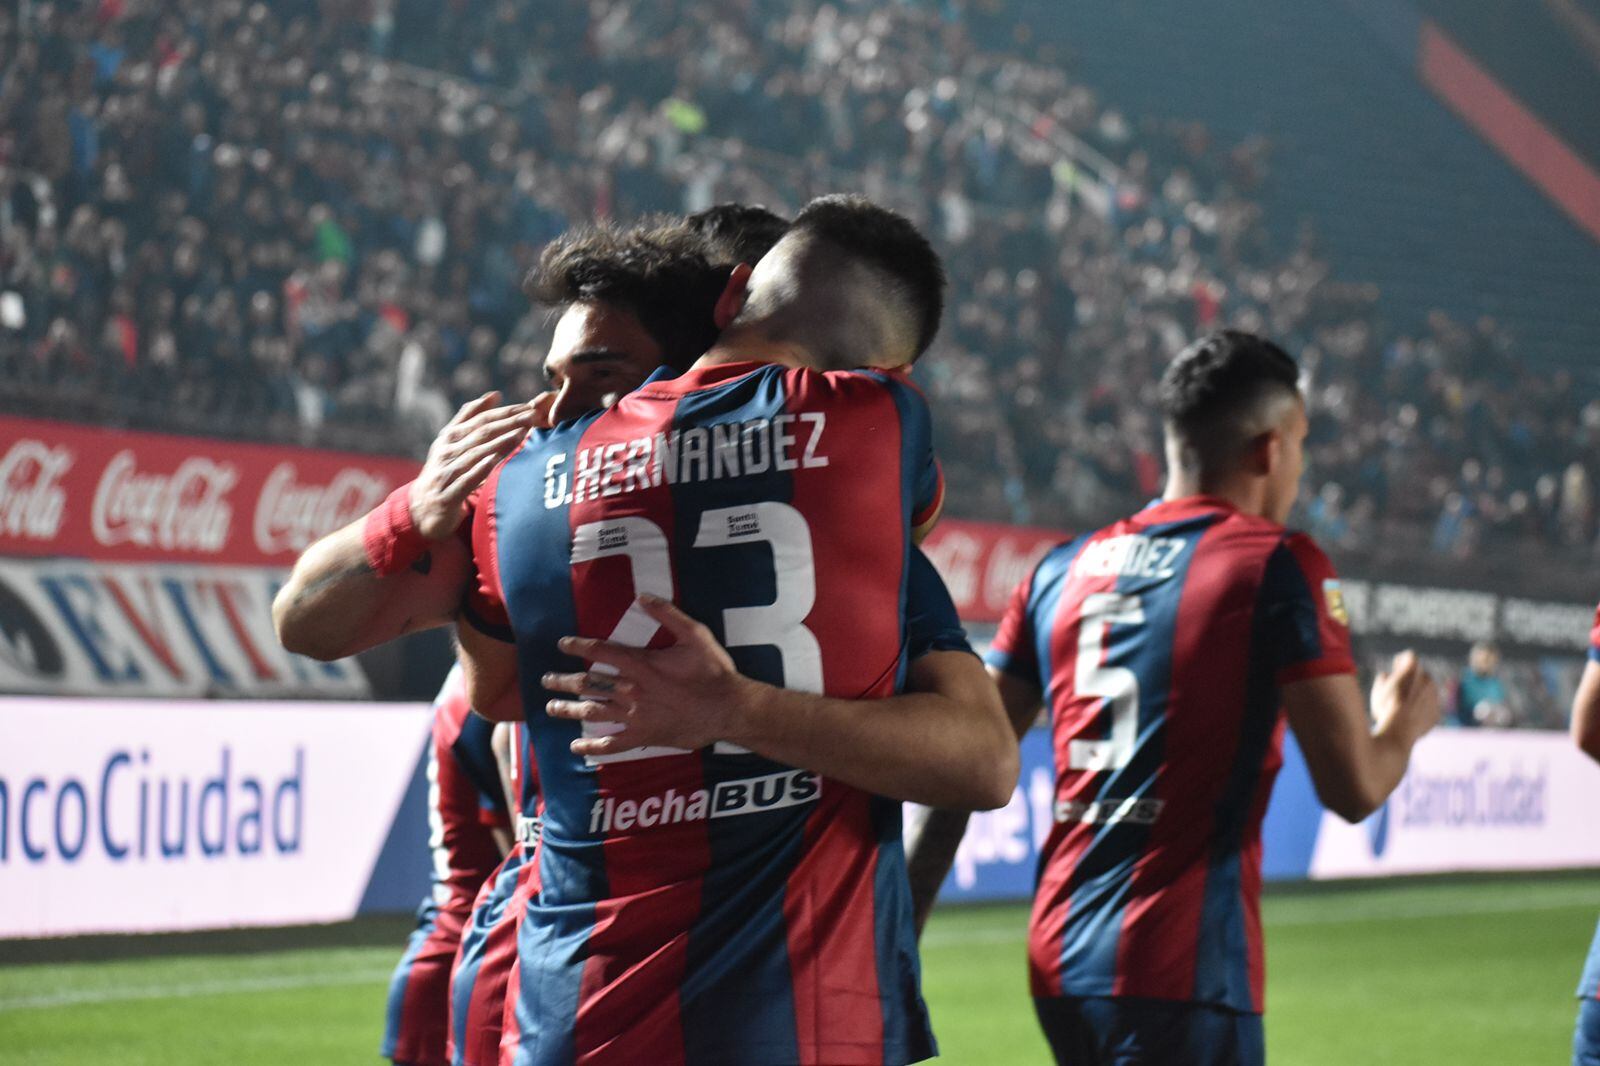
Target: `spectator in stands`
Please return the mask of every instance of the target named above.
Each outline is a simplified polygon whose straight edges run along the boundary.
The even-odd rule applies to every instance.
[[[1456,716],[1457,724],[1466,727],[1488,726],[1505,727],[1513,723],[1505,686],[1500,676],[1500,653],[1494,645],[1486,642],[1478,642],[1471,647],[1466,670],[1461,675],[1457,686]]]

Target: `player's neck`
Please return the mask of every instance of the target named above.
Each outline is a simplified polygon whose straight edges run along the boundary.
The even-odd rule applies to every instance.
[[[1205,497],[1225,501],[1241,513],[1267,518],[1266,489],[1262,480],[1244,475],[1212,479],[1203,479],[1190,473],[1170,472],[1162,499],[1167,502],[1198,497]]]
[[[724,365],[730,363],[753,362],[800,367],[811,365],[809,354],[800,346],[792,343],[775,341],[756,332],[735,326],[726,330],[718,340],[695,364],[696,368]]]

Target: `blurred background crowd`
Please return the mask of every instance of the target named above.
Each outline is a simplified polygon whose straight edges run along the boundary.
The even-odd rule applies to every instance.
[[[1334,274],[1309,223],[1285,241],[1267,225],[1260,192],[1274,180],[1271,142],[1221,143],[1201,125],[1118,110],[1073,76],[1072,63],[984,2],[876,4],[720,0],[514,4],[503,0],[61,0],[0,10],[0,404],[14,412],[375,451],[416,452],[460,402],[492,386],[523,397],[538,392],[549,322],[522,297],[518,284],[544,242],[575,223],[744,200],[788,212],[818,192],[855,189],[908,213],[932,233],[951,271],[950,307],[941,339],[917,373],[933,399],[953,514],[1071,528],[1100,524],[1159,492],[1162,466],[1152,393],[1163,364],[1190,336],[1221,323],[1266,332],[1302,359],[1314,423],[1299,522],[1332,547],[1381,561],[1490,559],[1549,552],[1582,567],[1596,550],[1600,404],[1566,372],[1529,369],[1515,338],[1489,317],[1388,321],[1374,286]]]

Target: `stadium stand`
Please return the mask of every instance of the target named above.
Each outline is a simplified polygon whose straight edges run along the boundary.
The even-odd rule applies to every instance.
[[[1136,92],[1136,56],[1082,66],[1143,114],[1106,104],[1055,45],[1018,38],[1013,17],[983,5],[710,3],[511,5],[101,1],[34,6],[0,16],[9,63],[1,84],[0,257],[0,401],[7,409],[120,424],[391,451],[412,451],[460,400],[492,384],[519,396],[537,391],[547,323],[526,311],[517,282],[542,243],[574,221],[741,199],[786,208],[845,182],[932,225],[952,265],[954,304],[927,370],[956,512],[1083,529],[1156,492],[1159,430],[1146,413],[1158,369],[1188,335],[1224,320],[1286,339],[1310,369],[1316,428],[1302,521],[1326,542],[1391,563],[1436,555],[1457,561],[1558,544],[1588,559],[1597,533],[1594,467],[1600,414],[1566,370],[1530,371],[1522,339],[1552,299],[1571,306],[1577,251],[1495,289],[1482,276],[1452,302],[1348,249],[1409,231],[1455,239],[1432,215],[1396,223],[1428,197],[1395,195],[1403,174],[1355,186],[1303,136],[1286,171],[1269,141],[1170,118]],[[1372,233],[1285,226],[1282,204],[1304,197],[1325,217],[1356,196]],[[1530,191],[1481,177],[1460,195],[1514,206],[1506,226],[1554,218]],[[1464,131],[1434,138],[1454,170],[1475,174]],[[1385,144],[1329,144],[1328,153],[1385,157]],[[1534,337],[1540,352],[1571,356],[1578,349]],[[1476,312],[1491,308],[1519,326],[1515,334]],[[1482,264],[1452,244],[1441,257]]]

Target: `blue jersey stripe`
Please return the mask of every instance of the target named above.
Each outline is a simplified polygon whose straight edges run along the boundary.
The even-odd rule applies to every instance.
[[[973,651],[954,602],[937,569],[919,548],[911,548],[907,569],[905,616],[906,620],[906,637],[903,661],[906,666],[933,651]]]
[[[587,944],[594,922],[594,906],[581,904],[552,905],[536,897],[525,905],[540,908],[539,920],[523,920],[518,927],[517,950],[519,958],[536,962],[519,966],[516,1013],[519,1036],[514,1062],[519,1066],[564,1066],[576,1060],[574,1020],[578,1017],[582,975],[588,954]],[[550,867],[541,863],[541,872]]]
[[[497,872],[491,891],[474,910],[464,930],[451,988],[452,1009],[451,1020],[456,1053],[454,1066],[460,1066],[466,1045],[471,1000],[485,956],[489,936],[493,929],[507,918],[506,911],[518,881],[518,873],[525,859],[525,852],[515,848]]]
[[[1036,565],[1027,582],[1027,597],[1023,614],[1025,628],[1018,633],[1019,645],[1005,650],[992,646],[983,657],[986,664],[1039,687],[1049,705],[1054,666],[1049,640],[1057,617],[1065,579],[1075,558],[1086,542],[1085,537],[1052,548]],[[1021,637],[1028,637],[1032,644],[1022,645]]]
[[[553,913],[549,921],[520,923],[517,953],[540,964],[522,967],[517,1012],[520,1034],[516,1061],[551,1066],[572,1061],[576,1057],[574,1020],[578,1010],[586,942],[594,923],[595,906],[582,902],[557,906],[567,899],[592,900],[606,897],[605,871],[600,844],[560,838],[560,828],[585,826],[596,797],[594,777],[579,760],[569,758],[568,745],[582,733],[580,723],[550,719],[543,710],[551,696],[539,682],[545,672],[582,670],[584,664],[555,650],[558,639],[578,632],[570,566],[540,564],[536,554],[571,542],[569,502],[546,507],[543,489],[544,463],[563,453],[570,471],[584,431],[595,415],[544,433],[539,433],[501,469],[494,502],[501,575],[516,575],[523,585],[505,587],[506,607],[517,626],[520,683],[528,730],[538,737],[534,749],[544,796],[546,825],[558,827],[556,834],[547,831],[538,852],[543,900],[530,900],[526,906],[547,906]],[[573,861],[551,862],[552,847],[570,850]]]
[[[463,722],[461,731],[451,748],[458,764],[480,795],[480,804],[486,809],[503,812],[506,806],[496,760],[492,746],[493,723],[475,714],[469,713]]]
[[[521,692],[543,792],[546,826],[558,839],[581,838],[595,798],[593,772],[569,755],[568,744],[582,734],[580,723],[549,718],[543,708],[552,695],[540,684],[543,673],[584,670],[584,662],[555,650],[558,639],[579,632],[570,567],[563,562],[553,566],[547,556],[555,544],[569,550],[572,539],[569,499],[548,507],[544,498],[544,467],[554,456],[565,456],[565,469],[571,471],[584,429],[594,421],[591,416],[546,433],[535,433],[528,444],[505,465],[499,479],[494,506],[499,535],[497,547],[508,612],[516,623]],[[589,898],[604,897],[604,884],[597,884]],[[603,877],[603,866],[593,863],[596,877]]]
[[[1036,663],[1038,667],[1038,683],[1048,702],[1052,700],[1052,682],[1056,675],[1056,666],[1052,652],[1052,637],[1059,614],[1061,598],[1071,566],[1087,542],[1087,538],[1080,538],[1070,543],[1053,549],[1037,566],[1029,599],[1027,615],[1032,621]]]

